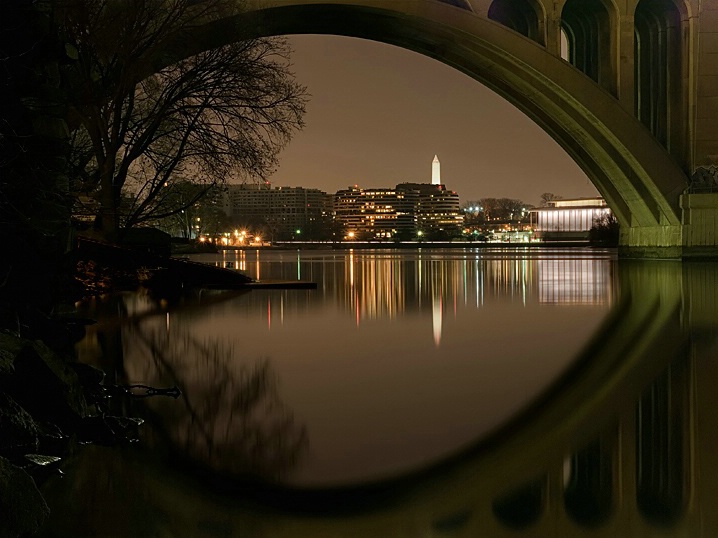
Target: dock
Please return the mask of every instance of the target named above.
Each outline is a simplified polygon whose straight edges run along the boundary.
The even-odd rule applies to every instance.
[[[220,283],[209,283],[199,286],[204,289],[215,290],[249,290],[272,289],[299,290],[308,290],[317,289],[317,283],[305,281],[279,281],[270,280],[266,281],[255,281],[235,283],[228,282]]]

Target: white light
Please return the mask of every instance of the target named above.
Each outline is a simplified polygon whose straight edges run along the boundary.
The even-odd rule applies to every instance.
[[[432,185],[441,185],[440,172],[440,162],[436,154],[432,162]]]

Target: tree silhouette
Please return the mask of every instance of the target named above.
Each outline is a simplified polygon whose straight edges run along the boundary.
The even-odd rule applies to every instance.
[[[177,385],[182,392],[180,403],[158,399],[147,403],[153,414],[154,431],[161,437],[154,441],[168,444],[176,455],[198,467],[238,477],[257,477],[269,480],[276,480],[288,474],[297,463],[306,446],[307,438],[304,426],[296,424],[294,417],[279,397],[277,378],[266,357],[249,363],[238,357],[232,345],[222,341],[202,341],[187,332],[173,333],[171,338],[160,328],[144,323],[135,323],[122,335],[126,345],[132,342],[133,352],[149,356],[142,373],[143,382],[152,385]]]
[[[262,178],[275,169],[278,153],[301,126],[305,105],[305,88],[295,82],[289,71],[289,47],[282,38],[261,38],[242,41],[198,54],[155,72],[148,67],[198,22],[207,22],[241,12],[247,2],[224,0],[125,0],[57,0],[58,21],[73,57],[66,70],[71,102],[69,118],[73,128],[71,168],[72,193],[94,196],[100,203],[95,227],[110,239],[116,236],[121,226],[130,227],[168,213],[164,202],[167,186],[179,181],[190,181],[209,186],[223,183],[229,176]],[[125,211],[119,207],[123,194],[132,200]]]
[[[563,197],[559,195],[555,195],[554,193],[547,192],[542,194],[540,198],[541,200],[541,205],[545,207],[546,206],[548,206],[548,203],[555,200],[559,200]]]

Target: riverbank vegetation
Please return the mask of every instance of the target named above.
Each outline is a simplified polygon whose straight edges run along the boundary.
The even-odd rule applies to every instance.
[[[594,245],[614,247],[618,246],[620,229],[618,221],[613,213],[608,213],[595,220],[589,232],[589,242]]]

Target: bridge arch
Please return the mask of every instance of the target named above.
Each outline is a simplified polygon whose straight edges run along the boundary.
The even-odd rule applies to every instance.
[[[438,60],[464,73],[495,91],[516,106],[554,138],[584,171],[608,202],[622,225],[622,244],[627,247],[646,245],[653,247],[680,245],[681,224],[679,198],[688,184],[685,174],[648,130],[607,91],[581,72],[534,41],[488,18],[488,8],[480,14],[477,6],[482,0],[451,1],[421,0],[257,0],[248,12],[198,26],[157,63],[156,68],[207,49],[248,37],[294,34],[331,34],[368,39],[402,47]]]

